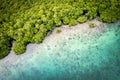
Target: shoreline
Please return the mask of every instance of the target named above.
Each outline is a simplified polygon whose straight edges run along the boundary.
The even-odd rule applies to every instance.
[[[47,44],[47,42],[52,40],[53,38],[57,40],[57,37],[65,37],[63,39],[67,38],[66,37],[66,36],[70,36],[76,34],[83,34],[83,33],[87,34],[91,34],[91,32],[96,34],[102,31],[104,27],[103,26],[105,23],[98,21],[97,18],[96,18],[91,21],[97,25],[93,28],[90,28],[88,24],[89,21],[86,22],[81,24],[78,23],[78,24],[74,26],[70,26],[70,27],[67,25],[63,25],[59,27],[56,27],[49,36],[46,36],[42,43],[38,44],[33,43],[27,44],[26,48],[26,52],[22,54],[18,55],[17,55],[11,50],[9,54],[9,55],[4,58],[0,60],[0,63],[8,62],[9,60],[14,61],[19,59],[17,58],[22,58],[24,56],[31,55],[29,54],[35,50],[33,49],[40,47],[38,46],[42,46],[42,44]],[[56,29],[59,28],[63,31],[60,33],[56,33]]]
[[[62,32],[60,34],[56,33],[56,29],[54,29],[52,33],[44,39],[43,43],[37,44],[29,44],[27,45],[27,49],[25,53],[20,55],[15,55],[13,51],[6,57],[4,59],[0,60],[0,74],[0,79],[4,80],[8,80],[23,79],[29,80],[32,78],[33,80],[42,79],[44,78],[47,79],[52,77],[59,78],[66,75],[66,74],[71,75],[76,74],[79,70],[81,74],[86,74],[90,72],[90,76],[92,74],[98,76],[94,72],[99,69],[99,70],[103,70],[105,66],[109,68],[109,71],[105,69],[104,75],[106,72],[113,71],[114,69],[114,73],[117,73],[116,69],[120,67],[116,65],[120,58],[114,56],[119,56],[120,48],[119,44],[120,42],[120,35],[116,36],[115,34],[119,34],[119,23],[116,23],[112,25],[104,25],[103,23],[99,22],[98,21],[99,25],[97,27],[93,28],[89,28],[87,22],[86,23],[80,24],[77,25],[73,27],[69,27],[65,25],[64,25],[58,28],[62,28]],[[111,66],[115,66],[117,68],[111,68]],[[111,65],[111,60],[113,60],[112,64]],[[79,76],[79,73],[78,75],[75,76]],[[116,76],[115,74],[113,77]],[[71,71],[70,72],[70,73],[67,72]],[[110,64],[109,66],[107,65]]]

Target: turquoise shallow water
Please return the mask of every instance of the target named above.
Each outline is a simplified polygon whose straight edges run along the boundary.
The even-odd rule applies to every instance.
[[[27,56],[23,54],[21,56],[17,56],[14,60],[10,60],[6,58],[8,60],[1,60],[0,63],[0,80],[120,80],[120,21],[118,21],[118,22],[110,24],[107,25],[100,33],[96,34],[90,33],[78,34],[74,34],[70,36],[66,36],[63,40],[63,38],[57,40],[53,39],[46,43],[35,46],[34,45],[34,49],[30,51],[32,52],[26,51]],[[33,48],[29,48],[32,49],[33,49]]]

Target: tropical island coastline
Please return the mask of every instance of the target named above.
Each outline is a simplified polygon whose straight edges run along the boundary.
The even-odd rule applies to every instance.
[[[101,22],[100,22],[96,19],[95,19],[91,22],[95,22],[97,26],[93,28],[88,27],[89,20],[85,23],[74,26],[69,27],[68,25],[63,25],[59,27],[62,31],[60,33],[56,33],[57,28],[55,28],[49,36],[45,37],[45,38],[42,43],[38,44],[33,44],[35,43],[29,44],[28,43],[27,48],[24,54],[18,55],[15,54],[14,51],[10,51],[10,54],[6,57],[0,60],[0,79],[3,80],[39,80],[39,79],[43,80],[58,79],[58,80],[65,79],[70,79],[75,80],[73,79],[92,80],[98,80],[100,79],[107,80],[105,79],[112,80],[114,79],[119,80],[120,76],[117,74],[120,69],[119,66],[120,57],[119,59],[120,45],[119,47],[120,39],[120,34],[119,36],[120,31],[119,26],[120,28],[120,21],[118,21],[114,23],[108,24]],[[85,77],[90,75],[89,79]],[[98,77],[98,76],[102,76],[103,77]],[[75,75],[72,74],[77,74]],[[82,76],[79,75],[84,75]],[[93,77],[90,76],[92,75]]]
[[[29,0],[25,3],[24,4],[24,0],[16,2],[17,1],[9,1],[5,2],[4,0],[1,0],[1,10],[0,14],[4,16],[0,16],[0,27],[1,25],[0,34],[1,32],[0,39],[0,58],[2,58],[8,55],[10,50],[12,49],[17,54],[21,54],[25,52],[26,50],[26,45],[29,43],[41,43],[47,35],[49,35],[55,27],[55,26],[58,27],[62,25],[62,24],[72,26],[76,25],[79,23],[83,23],[87,21],[87,20],[91,20],[95,18],[98,16],[100,21],[110,23],[120,19],[120,14],[117,14],[120,12],[119,5],[119,1],[115,1],[113,0],[106,2],[105,0],[103,1],[101,0],[96,2],[96,0],[92,1],[88,0],[82,1],[73,1],[75,0],[61,1],[56,0],[48,1],[50,0],[42,1],[36,1],[38,0],[33,1]],[[15,41],[13,45],[10,43],[14,40]],[[89,24],[95,26],[93,25],[95,24],[91,23]],[[61,32],[60,30],[57,32]],[[7,5],[8,3],[8,6],[4,6]]]
[[[95,24],[97,25],[93,28],[90,28],[88,22],[89,24],[89,19],[87,22],[80,24],[78,24],[74,26],[69,27],[69,25],[63,25],[57,28],[57,27],[54,29],[53,30],[48,36],[46,36],[42,43],[37,44],[33,43],[28,44],[26,47],[26,52],[25,50],[24,54],[18,55],[15,54],[13,50],[11,50],[8,56],[8,57],[3,58],[1,61],[5,62],[3,61],[5,60],[6,61],[11,60],[15,61],[18,57],[19,59],[19,56],[23,56],[22,57],[25,55],[29,54],[34,51],[34,48],[38,48],[36,47],[41,46],[42,48],[42,44],[48,44],[46,43],[50,41],[48,40],[52,40],[54,38],[55,40],[55,37],[57,41],[58,39],[57,35],[58,36],[62,38],[62,36],[64,40],[65,38],[71,36],[69,35],[80,34],[84,34],[82,33],[89,35],[91,32],[93,36],[94,35],[100,34],[104,29],[106,24],[107,23],[105,23],[98,21],[98,18],[96,18],[91,21]],[[62,31],[59,33],[55,32],[58,30],[56,29],[60,29]],[[14,43],[15,42],[11,43],[14,44]],[[59,42],[58,45],[60,45]]]
[[[120,0],[0,0],[0,80],[120,80],[120,13]]]

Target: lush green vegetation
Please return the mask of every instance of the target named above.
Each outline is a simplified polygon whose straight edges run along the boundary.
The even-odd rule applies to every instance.
[[[77,24],[78,22],[81,23],[85,22],[88,19],[92,20],[94,18],[97,16],[98,16],[100,21],[107,22],[113,22],[119,19],[120,19],[120,0],[0,0],[0,58],[2,58],[9,54],[10,49],[13,49],[16,54],[20,54],[24,52],[28,43],[40,43],[55,27],[59,27],[60,25],[64,24],[72,26]],[[15,42],[12,46],[11,43],[12,41],[16,41]]]

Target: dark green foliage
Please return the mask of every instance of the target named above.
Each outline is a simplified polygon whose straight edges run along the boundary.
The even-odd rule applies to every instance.
[[[6,56],[7,56],[10,51],[11,44],[10,43],[10,38],[9,37],[4,35],[4,34],[1,33],[0,36],[0,59]]]
[[[32,42],[37,43],[43,42],[42,41],[46,35],[45,33],[39,32],[35,34],[32,39]]]
[[[101,5],[100,3],[99,10],[100,19],[99,20],[106,22],[113,22],[119,19],[120,19],[120,13],[119,15],[120,11],[120,0],[112,0],[109,2],[105,2],[103,1]]]
[[[25,43],[20,41],[16,41],[13,45],[13,49],[14,51],[17,55],[22,53],[25,52],[26,48],[26,47]]]
[[[16,0],[0,0],[0,58],[7,56],[11,48],[11,45],[15,53],[18,54],[25,52],[26,47],[27,43],[32,43],[30,42],[36,43],[40,43],[55,27],[60,26],[63,24],[67,25],[72,26],[77,24],[77,22],[82,23],[86,22],[88,18],[89,19],[91,20],[97,16],[98,17],[100,21],[109,22],[113,22],[119,19],[120,19],[120,0]],[[12,46],[10,42],[14,40],[15,42]],[[90,23],[90,27],[92,25],[94,25]]]

